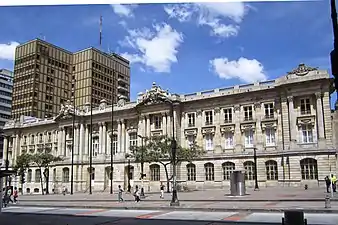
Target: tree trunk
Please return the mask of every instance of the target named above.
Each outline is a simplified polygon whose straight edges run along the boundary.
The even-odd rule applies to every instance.
[[[49,171],[46,167],[44,175],[46,184],[46,195],[50,194],[49,193]]]
[[[169,180],[169,176],[168,172],[167,165],[163,165],[165,170],[166,177],[167,181],[167,193],[170,193],[170,186],[169,188],[170,185]]]
[[[43,178],[41,168],[40,171],[40,179],[41,187],[41,191],[42,195],[44,195],[43,184]]]

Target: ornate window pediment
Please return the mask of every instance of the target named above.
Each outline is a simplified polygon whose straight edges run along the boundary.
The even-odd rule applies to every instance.
[[[234,133],[235,127],[235,125],[221,125],[220,130],[221,133],[223,134],[229,132],[230,132]]]
[[[162,134],[162,130],[154,130],[156,131],[151,131],[151,135],[154,136],[161,136]]]
[[[298,117],[297,119],[297,123],[298,127],[302,126],[303,125],[310,125],[314,126],[315,124],[315,116],[313,115],[308,115],[310,116],[306,116]]]
[[[261,123],[261,127],[263,131],[267,128],[272,128],[276,130],[277,128],[277,121],[272,121],[266,122],[268,121],[262,121]]]
[[[129,135],[130,134],[133,133],[137,133],[137,128],[131,127],[129,127],[127,131]]]
[[[197,128],[189,128],[184,130],[185,137],[192,136],[196,137],[197,135],[197,130],[198,132]]]
[[[244,123],[243,125],[242,123],[240,127],[241,131],[242,132],[243,132],[247,130],[253,130],[254,131],[256,126],[255,125],[257,124],[253,123]]]
[[[208,127],[202,127],[202,135],[205,136],[206,134],[210,134],[214,135],[215,133],[215,126],[210,126]]]

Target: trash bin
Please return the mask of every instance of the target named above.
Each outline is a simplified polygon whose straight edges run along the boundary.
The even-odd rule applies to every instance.
[[[237,170],[236,170],[232,172],[230,178],[230,190],[231,196],[244,196],[245,194],[246,189],[245,186],[245,180],[244,173],[241,172],[243,171]]]

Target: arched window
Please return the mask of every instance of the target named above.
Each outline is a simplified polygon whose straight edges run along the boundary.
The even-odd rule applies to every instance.
[[[152,164],[154,165],[150,165],[150,175],[151,175],[150,177],[151,181],[160,181],[160,166],[156,164]]]
[[[317,160],[316,160],[312,158],[305,158],[300,161],[301,171],[302,179],[305,180],[318,180],[318,173]]]
[[[35,172],[35,181],[36,183],[40,183],[41,181],[41,176],[40,169],[36,169]]]
[[[195,164],[189,163],[191,164],[189,164],[185,167],[187,167],[187,180],[190,181],[196,181],[196,168]]]
[[[204,166],[205,169],[205,173],[206,181],[214,181],[214,165],[211,163],[206,163]]]
[[[27,183],[31,183],[32,181],[32,171],[30,168],[27,173]]]
[[[63,183],[68,183],[69,181],[69,168],[63,168],[62,173],[63,171],[62,175],[62,179]]]
[[[278,169],[277,162],[273,160],[269,160],[265,162],[266,172],[267,180],[278,180]]]
[[[223,180],[230,180],[231,174],[235,169],[235,164],[232,162],[226,162],[222,164],[223,174]]]
[[[255,167],[254,162],[250,161],[245,161],[243,165],[244,165],[245,173],[245,179],[248,180],[254,180],[255,178],[254,169]]]

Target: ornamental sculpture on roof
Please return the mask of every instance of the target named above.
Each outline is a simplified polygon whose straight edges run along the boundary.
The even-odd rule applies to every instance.
[[[152,87],[150,90],[146,90],[146,92],[140,96],[138,105],[139,104],[149,105],[152,104],[162,103],[169,100],[171,96],[169,92],[167,90],[163,90],[161,87],[154,82],[153,81]]]
[[[61,118],[68,118],[75,114],[75,115],[79,115],[80,113],[78,109],[75,109],[70,100],[66,100],[68,101],[64,104],[61,104],[61,108],[59,114],[53,119],[55,120]]]
[[[290,72],[286,73],[289,74],[294,74],[299,76],[303,76],[307,74],[311,71],[319,70],[317,69],[319,68],[314,68],[307,66],[303,63],[300,63],[298,67],[294,69]]]

